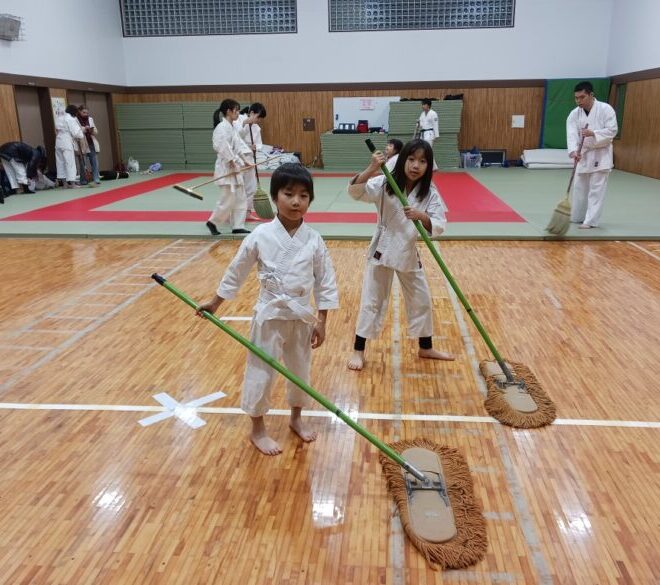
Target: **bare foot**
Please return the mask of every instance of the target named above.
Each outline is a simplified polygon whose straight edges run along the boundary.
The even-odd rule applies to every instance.
[[[317,433],[306,428],[302,421],[300,417],[292,418],[289,425],[292,430],[305,442],[311,442],[315,441],[317,437]]]
[[[455,355],[448,353],[439,351],[432,348],[428,349],[422,349],[420,348],[417,355],[421,358],[441,360],[447,361],[451,361],[455,360]]]
[[[355,350],[353,354],[349,360],[347,365],[349,369],[359,371],[363,369],[365,361],[364,358],[364,352]]]
[[[254,446],[263,454],[272,456],[281,454],[282,450],[278,443],[272,439],[266,434],[257,435],[251,434],[250,439]]]

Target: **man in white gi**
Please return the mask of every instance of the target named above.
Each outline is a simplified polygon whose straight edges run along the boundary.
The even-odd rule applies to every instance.
[[[242,167],[248,164],[245,158],[251,151],[241,139],[233,124],[239,117],[240,104],[235,100],[225,98],[214,115],[213,147],[217,155],[214,176],[221,177],[234,172],[230,177],[220,178],[216,182],[220,190],[220,195],[215,207],[205,225],[213,235],[220,235],[217,225],[229,220],[232,227],[232,234],[247,234],[249,230],[244,229],[247,206],[243,175],[240,171]],[[223,117],[222,121],[218,121],[221,112]]]
[[[57,175],[58,182],[62,183],[64,187],[71,188],[76,188],[77,171],[74,150],[74,141],[84,140],[84,133],[80,124],[77,118],[78,108],[73,105],[68,105],[63,115],[56,118],[55,123],[56,136],[55,147],[55,152]]]
[[[574,183],[571,216],[571,222],[582,224],[578,228],[585,229],[599,227],[609,175],[613,165],[613,149],[612,142],[618,131],[615,111],[609,104],[598,101],[594,96],[592,83],[585,81],[575,85],[575,99],[577,106],[569,115],[567,121],[567,144],[570,157],[578,161]],[[578,154],[581,139],[584,140],[580,154]]]
[[[431,109],[432,101],[431,99],[422,99],[422,112],[419,117],[418,121],[420,138],[424,140],[433,146],[434,140],[439,136],[438,117],[436,112]]]
[[[34,148],[26,143],[18,142],[9,142],[0,146],[0,162],[6,173],[11,189],[16,192],[20,186],[24,193],[34,193],[35,189],[35,182],[37,179],[39,171],[44,169],[47,163],[45,149],[41,146]]]

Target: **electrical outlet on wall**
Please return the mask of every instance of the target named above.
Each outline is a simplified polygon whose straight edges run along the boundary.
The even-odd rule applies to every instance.
[[[314,131],[315,129],[315,118],[303,118],[303,131]]]

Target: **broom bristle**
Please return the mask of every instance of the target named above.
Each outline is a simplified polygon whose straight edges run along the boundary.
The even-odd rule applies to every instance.
[[[486,381],[488,392],[484,405],[489,414],[503,424],[517,428],[536,428],[551,424],[556,419],[556,408],[554,404],[542,388],[532,371],[524,364],[506,361],[510,364],[515,378],[523,380],[528,392],[538,407],[536,411],[529,413],[521,412],[511,407],[505,398],[505,394],[498,385],[496,375],[487,376]]]
[[[565,235],[569,228],[570,224],[571,205],[569,199],[565,198],[559,202],[554,211],[546,230],[554,235],[562,236]]]
[[[271,204],[269,195],[258,185],[253,199],[253,203],[256,214],[263,219],[273,219],[275,216]]]
[[[456,449],[437,445],[424,438],[393,443],[389,445],[399,453],[414,446],[430,450],[436,453],[441,461],[445,482],[457,529],[457,535],[445,543],[433,543],[421,538],[415,534],[412,528],[408,508],[408,496],[404,474],[400,466],[381,452],[379,457],[387,483],[387,487],[397,506],[403,528],[414,546],[422,553],[433,570],[444,569],[461,569],[477,563],[484,557],[487,549],[487,540],[486,525],[479,506],[475,500],[472,481],[467,463],[463,457]]]
[[[202,200],[203,200],[203,197],[192,190],[187,188],[180,185],[174,185],[173,188],[185,194],[197,199]]]

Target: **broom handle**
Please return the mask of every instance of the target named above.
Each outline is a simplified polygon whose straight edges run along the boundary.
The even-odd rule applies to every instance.
[[[413,220],[414,224],[454,291],[458,297],[484,340],[489,348],[506,377],[509,384],[516,383],[513,375],[497,350],[467,299],[454,279],[448,268],[442,259],[437,249],[433,244],[426,231],[419,220]],[[380,168],[385,175],[389,184],[404,207],[410,205],[404,197],[389,170],[383,163]],[[371,140],[367,138],[366,142],[371,152],[375,152],[375,147]]]
[[[249,341],[209,312],[203,310],[202,315],[244,346],[262,360],[297,386],[369,441],[391,459],[421,481],[425,483],[429,481],[427,477],[408,462],[397,452],[370,433],[363,427],[357,423],[324,396],[315,390],[304,381],[287,369],[271,356],[263,350]],[[191,307],[197,311],[199,306],[183,292],[172,285],[161,275],[155,273],[150,277]]]
[[[264,160],[258,163],[243,166],[239,170],[228,173],[219,177],[214,177],[204,182],[199,184],[192,187],[192,189],[197,189],[201,187],[222,179],[235,175],[242,173],[250,169],[254,168],[256,169],[257,165],[264,164],[282,156],[283,153],[271,157]]]
[[[256,151],[253,149],[252,151],[255,168],[255,172],[257,183],[258,185],[259,183],[259,176],[258,172],[256,155]],[[249,124],[249,132],[252,146],[254,146],[254,140],[252,130],[252,124]]]
[[[573,166],[573,168],[567,190],[567,197],[569,196],[574,179],[575,174],[578,163],[577,156]],[[584,141],[584,137],[582,137],[578,147],[577,154],[580,155],[581,153]],[[584,130],[588,128],[589,124],[585,124]]]

